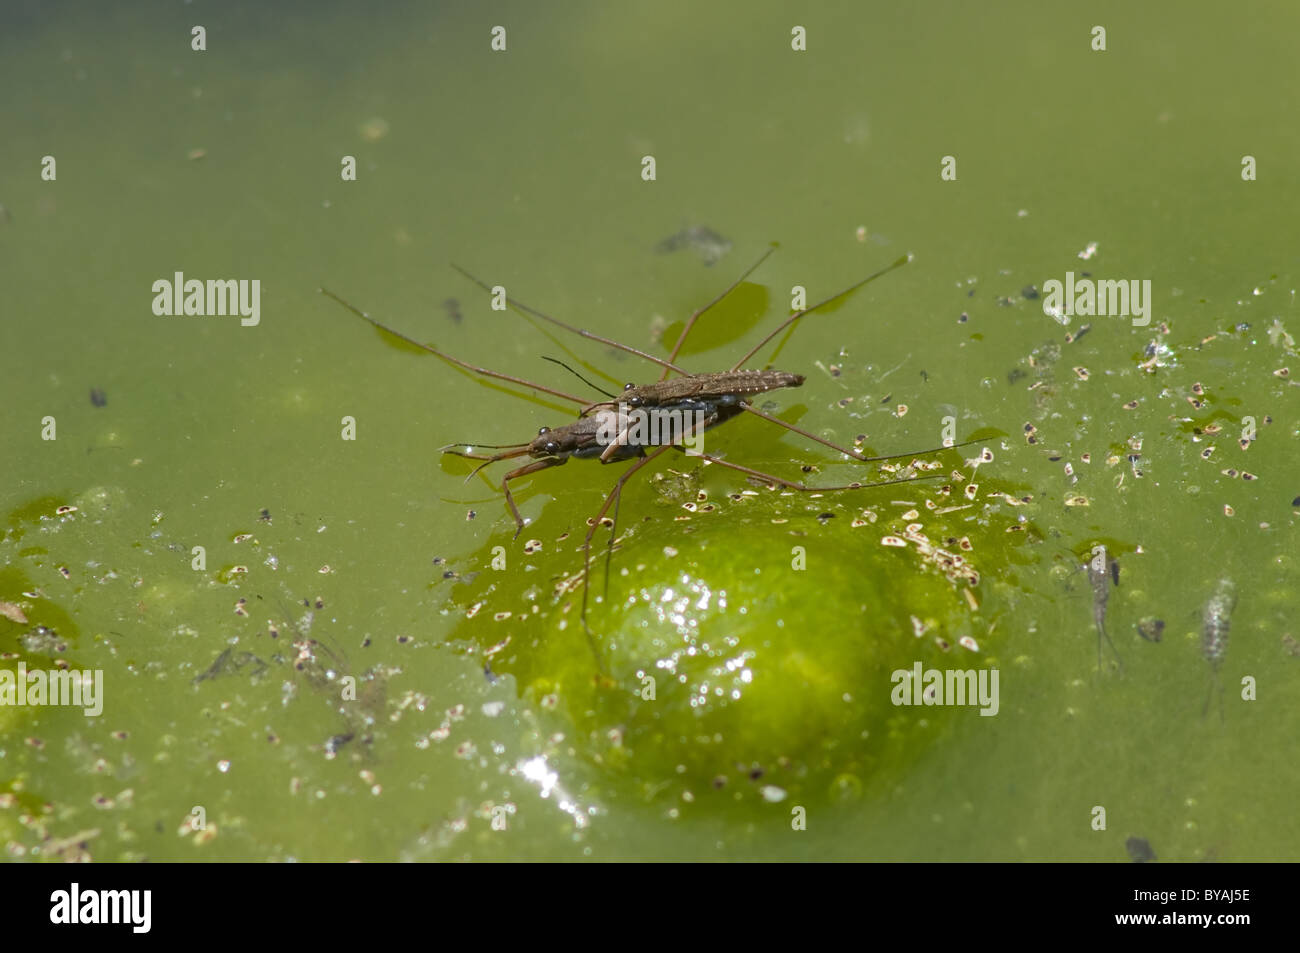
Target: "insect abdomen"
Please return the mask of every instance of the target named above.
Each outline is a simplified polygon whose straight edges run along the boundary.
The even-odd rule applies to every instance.
[[[1215,594],[1206,605],[1203,617],[1202,650],[1203,657],[1213,665],[1221,663],[1226,653],[1230,627],[1230,617],[1236,602],[1235,587],[1230,579],[1224,578],[1220,582]]]

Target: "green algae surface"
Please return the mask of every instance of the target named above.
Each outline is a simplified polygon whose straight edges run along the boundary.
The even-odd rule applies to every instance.
[[[1,13],[0,254],[5,262],[0,573],[0,668],[103,672],[106,705],[98,718],[70,706],[0,706],[0,839],[6,860],[890,859],[1127,861],[1126,838],[1145,838],[1161,860],[1295,860],[1300,854],[1291,735],[1300,691],[1296,348],[1295,164],[1294,12],[1274,9],[1237,24],[1184,5],[1103,6],[1078,16],[1011,4],[1001,16],[955,4],[913,13],[830,4],[807,11],[808,51],[791,52],[789,15],[779,6],[535,10],[506,4],[491,14],[396,5],[381,23],[332,4],[297,10],[234,4],[212,16],[206,53],[190,50],[191,13],[83,12],[53,21],[36,5]],[[576,460],[512,484],[527,525],[517,538],[498,486],[514,460],[478,473],[438,449],[457,441],[509,445],[573,418],[566,403],[471,377],[376,332],[316,292],[321,284],[396,327],[468,361],[584,396],[587,386],[541,357],[556,356],[608,391],[658,376],[651,364],[506,310],[446,265],[453,260],[532,306],[654,355],[777,239],[782,247],[695,328],[680,361],[697,372],[725,368],[787,315],[797,285],[815,302],[909,253],[910,263],[806,320],[754,359],[806,377],[803,387],[762,395],[763,410],[835,443],[885,455],[997,434],[981,444],[919,456],[932,480],[819,496],[774,490],[716,465],[668,454],[626,484],[612,555],[599,526],[587,581],[581,539],[623,466]],[[908,475],[858,463],[748,415],[706,434],[708,454],[820,486]],[[155,316],[152,283],[174,275],[261,280],[261,319]],[[1151,319],[1045,313],[1046,283],[1067,276],[1151,281]],[[897,704],[893,695],[917,668],[998,676],[998,706]],[[1085,566],[1101,548],[1120,565],[1101,617],[1116,649],[1098,659],[1098,593]],[[1226,577],[1238,598],[1205,657],[1205,607]],[[719,235],[697,254],[665,237]],[[509,52],[491,53],[489,28],[507,25]],[[1090,49],[1093,22],[1107,25],[1109,50]],[[339,178],[342,156],[357,158],[356,181]]]

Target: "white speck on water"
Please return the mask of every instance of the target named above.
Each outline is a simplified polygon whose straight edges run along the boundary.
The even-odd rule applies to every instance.
[[[538,785],[543,798],[547,798],[558,781],[558,774],[548,768],[545,758],[541,756],[537,756],[523,763],[520,767],[520,771],[524,778]]]

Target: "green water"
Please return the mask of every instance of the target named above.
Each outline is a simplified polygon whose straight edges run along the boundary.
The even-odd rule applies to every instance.
[[[103,670],[104,715],[63,708],[0,708],[0,829],[9,859],[147,859],[854,858],[1127,860],[1126,837],[1145,837],[1161,860],[1296,859],[1296,627],[1297,378],[1294,227],[1300,145],[1292,47],[1300,16],[1281,3],[1237,13],[1199,5],[971,5],[735,4],[400,6],[364,15],[345,5],[31,5],[0,13],[3,517],[0,592],[29,622],[0,619],[0,665]],[[749,764],[770,754],[762,781],[664,736],[626,700],[637,679],[624,668],[602,689],[585,637],[551,592],[616,473],[582,460],[515,485],[527,527],[517,540],[500,492],[436,451],[450,441],[517,442],[571,412],[487,387],[379,336],[315,292],[320,284],[456,356],[577,393],[587,390],[540,354],[587,362],[618,382],[654,376],[635,359],[495,311],[450,261],[571,322],[662,356],[655,330],[680,321],[735,279],[774,240],[782,247],[700,334],[691,369],[725,367],[787,313],[792,285],[818,299],[910,252],[913,260],[791,336],[777,366],[808,376],[802,389],[770,395],[774,412],[826,438],[884,453],[937,445],[947,416],[963,438],[985,426],[1007,433],[976,471],[956,451],[941,458],[981,488],[972,509],[932,518],[920,490],[814,500],[764,495],[737,503],[743,477],[675,459],[625,493],[619,516],[632,527],[594,617],[614,659],[653,658],[614,607],[628,592],[662,593],[683,559],[700,580],[756,606],[770,575],[802,541],[810,566],[778,577],[783,633],[757,645],[782,673],[718,732]],[[888,694],[881,666],[998,667],[1000,711],[854,708],[838,727],[833,699]],[[709,434],[708,451],[789,477],[843,483],[862,476],[831,452],[747,418]],[[1104,315],[1056,324],[1024,290],[1070,272],[1152,281],[1152,325]],[[155,316],[152,283],[174,274],[261,280],[261,319]],[[928,533],[970,537],[979,608],[879,540],[907,524],[898,498],[921,506]],[[1100,543],[1122,563],[1106,622],[1124,664],[1098,672],[1089,580],[1076,566]],[[870,618],[921,614],[975,635],[980,653],[871,642]],[[1202,609],[1224,575],[1237,584],[1219,713],[1201,643]],[[711,267],[689,249],[656,254],[661,239],[700,223],[734,246]],[[809,770],[775,803],[760,788],[804,758]],[[718,508],[677,522],[698,483]],[[1142,617],[1166,621],[1160,643],[1136,635]],[[337,680],[355,676],[358,700],[340,705]],[[193,24],[207,26],[207,52],[189,49]],[[341,156],[356,156],[358,181],[340,181]],[[482,671],[497,630],[514,638]],[[719,793],[707,785],[717,766],[736,775]],[[793,25],[807,27],[808,51],[790,51]],[[507,27],[507,52],[488,49],[495,24]],[[1107,51],[1089,49],[1095,24],[1107,27]],[[791,830],[791,805],[807,809],[807,830]],[[657,158],[657,180],[641,180],[642,156]],[[201,805],[207,830],[183,827]],[[880,522],[850,528],[867,507]],[[512,568],[490,568],[498,544]]]

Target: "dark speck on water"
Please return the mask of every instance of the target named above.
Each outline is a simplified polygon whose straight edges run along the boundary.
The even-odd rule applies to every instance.
[[[1126,841],[1125,845],[1130,858],[1135,863],[1155,862],[1157,857],[1149,842],[1145,838],[1129,837]]]
[[[1162,638],[1162,634],[1165,627],[1165,622],[1157,618],[1148,617],[1141,620],[1137,623],[1137,630],[1140,636],[1146,640],[1155,643],[1161,642]]]
[[[655,250],[660,253],[668,253],[684,248],[689,248],[699,256],[706,266],[711,266],[723,257],[732,247],[729,240],[705,226],[696,225],[685,228],[677,233],[662,240],[656,245]]]
[[[90,399],[92,404],[96,407],[104,407],[107,403],[106,393],[100,388],[91,388],[90,393]]]
[[[459,300],[453,297],[450,297],[443,300],[442,307],[449,317],[457,324],[461,323],[462,317]]]

